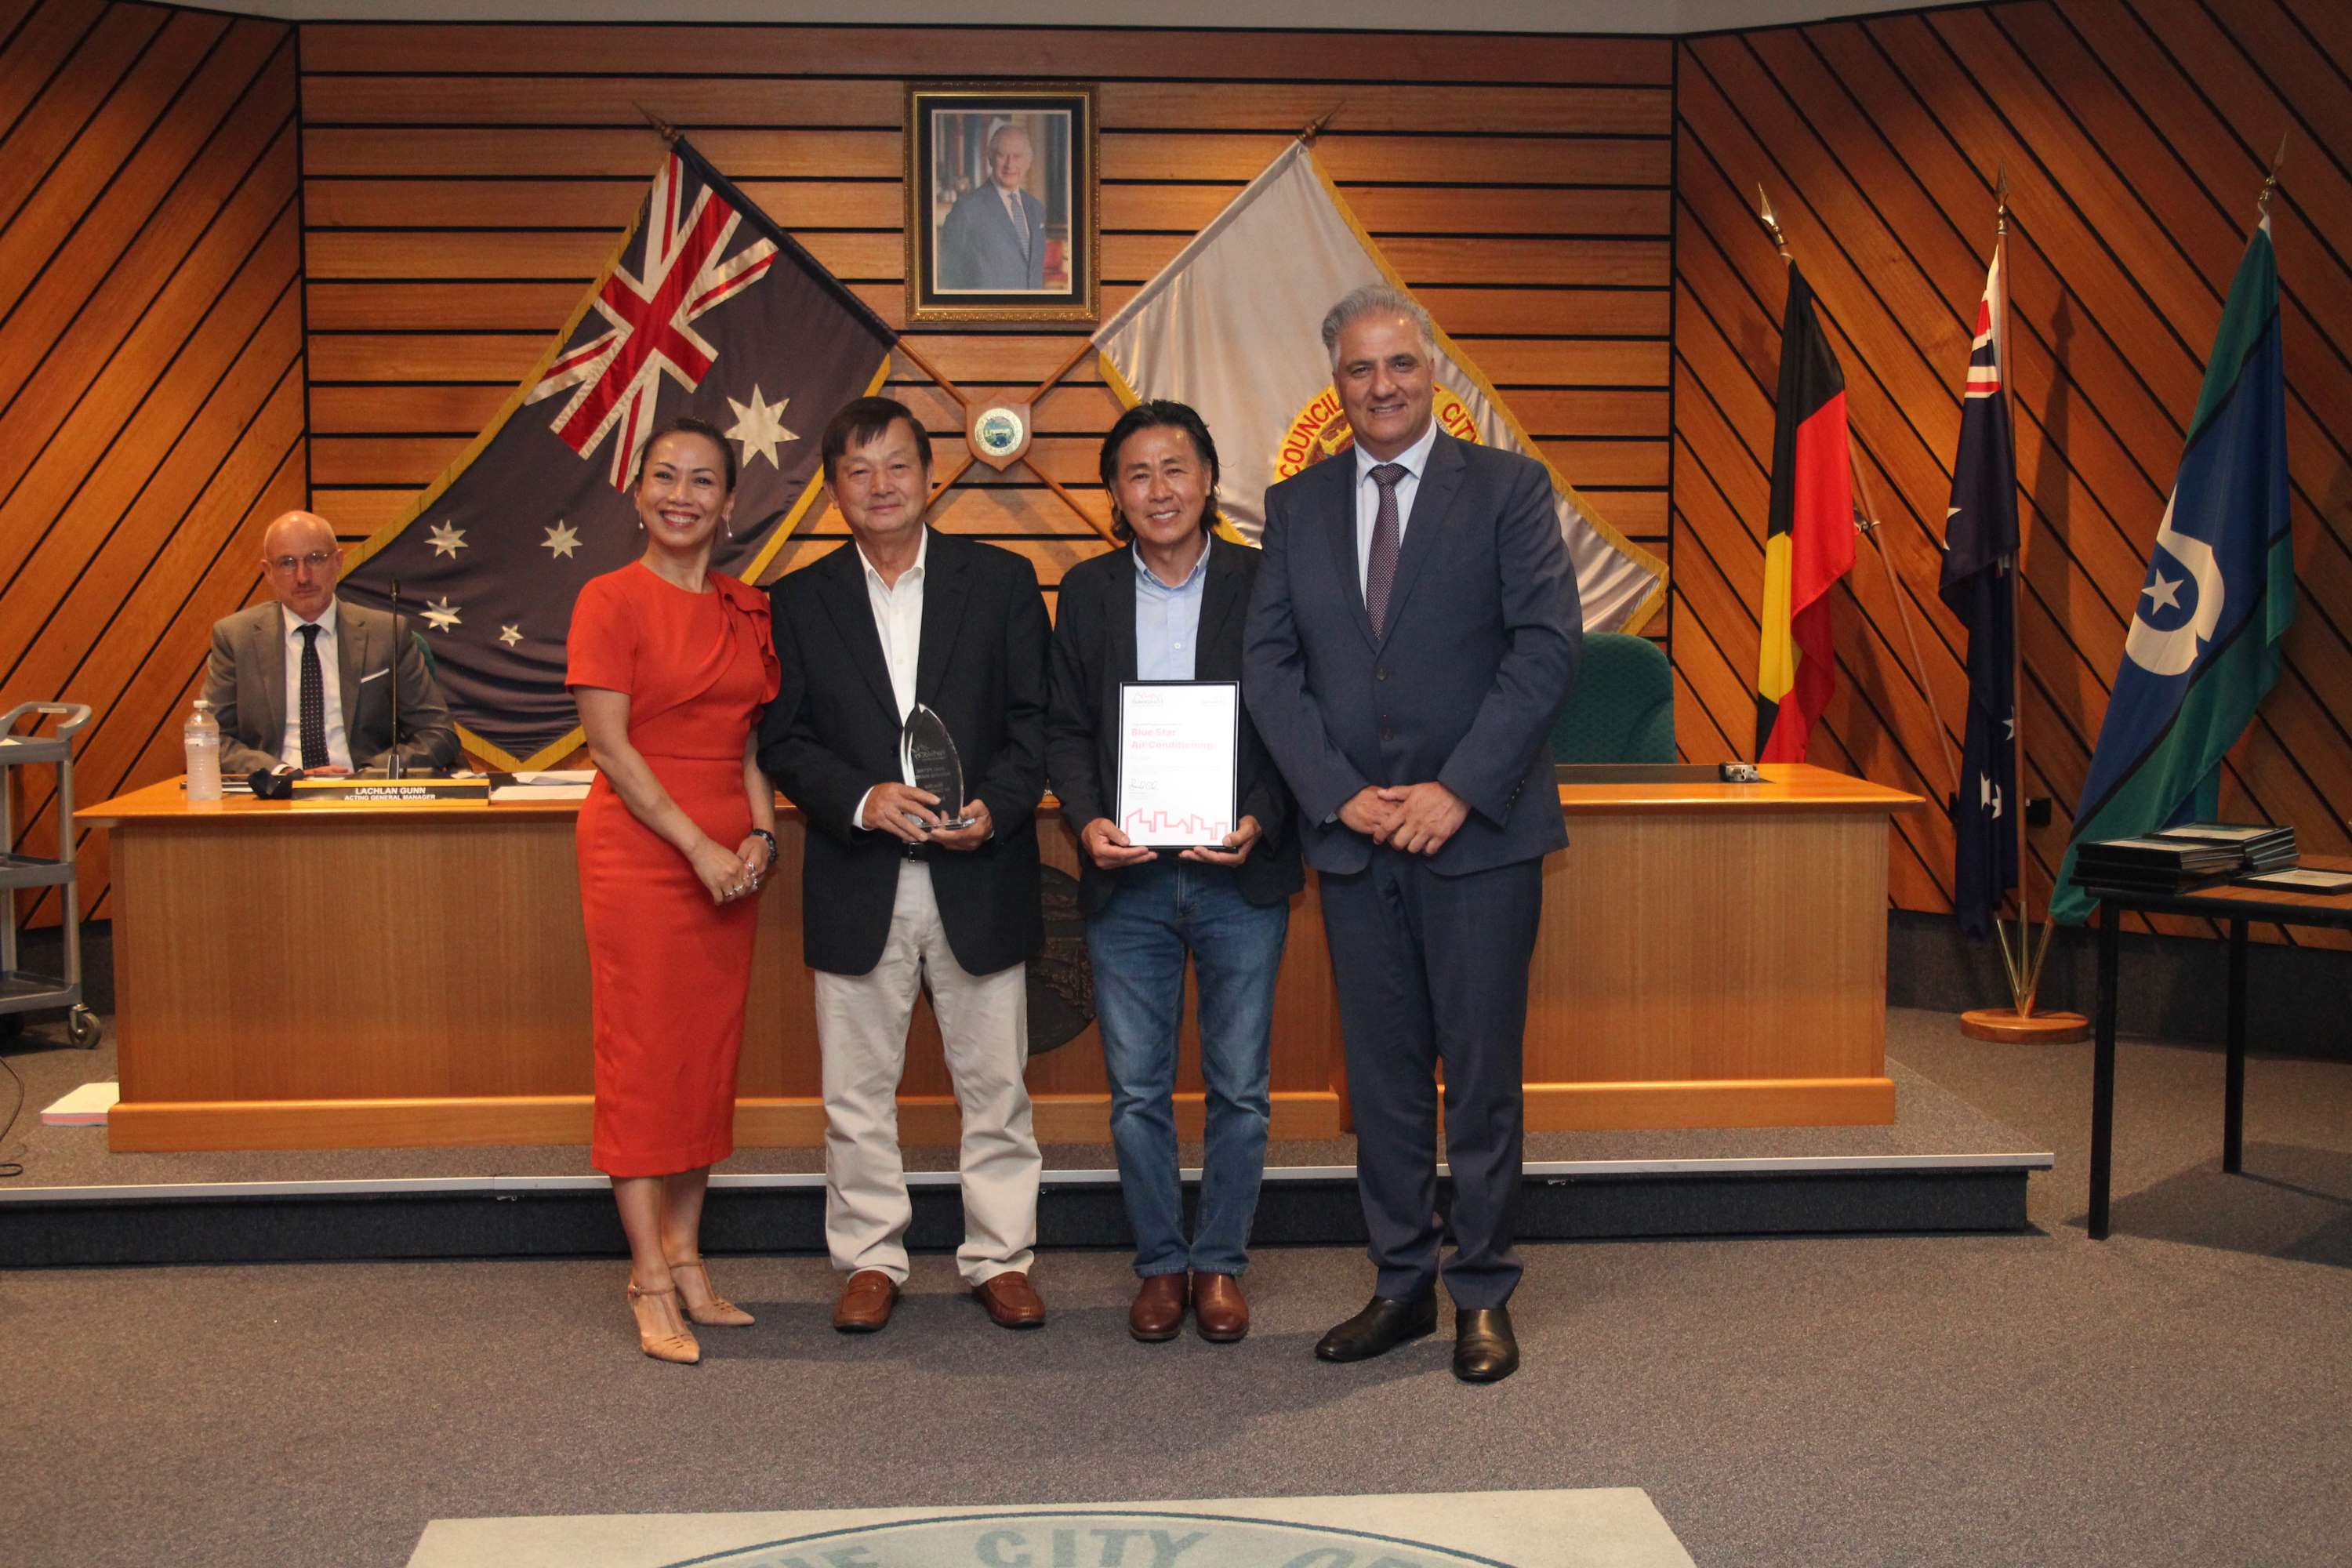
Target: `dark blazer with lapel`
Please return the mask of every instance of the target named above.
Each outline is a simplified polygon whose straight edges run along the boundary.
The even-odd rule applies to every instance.
[[[399,681],[403,756],[410,763],[445,768],[456,763],[461,749],[446,701],[411,631],[394,666],[392,615],[340,600],[336,603],[339,691],[346,737],[355,766],[383,763],[392,751],[392,683]],[[283,612],[273,599],[223,618],[214,625],[205,692],[222,731],[221,767],[225,775],[240,775],[278,765],[288,709]]]
[[[967,792],[988,805],[994,836],[971,852],[932,849],[928,859],[947,937],[958,963],[971,974],[994,973],[1027,957],[1044,940],[1034,814],[1045,787],[1044,735],[1047,692],[1047,619],[1034,570],[1024,558],[996,547],[934,531],[929,537],[916,698],[945,721],[964,766]],[[850,826],[857,803],[874,784],[899,779],[901,725],[855,543],[778,581],[770,591],[782,686],[762,718],[758,759],[771,778],[804,813],[808,827],[802,880],[805,962],[822,971],[855,974],[871,972],[887,941],[904,853],[897,837]]]
[[[1440,781],[1469,805],[1469,817],[1431,861],[1439,874],[1464,874],[1539,857],[1567,842],[1546,742],[1550,726],[1572,688],[1582,646],[1574,576],[1543,466],[1526,457],[1465,443],[1440,432],[1415,491],[1381,636],[1373,634],[1357,570],[1354,453],[1342,453],[1268,490],[1261,563],[1245,639],[1244,693],[1255,721],[1299,802],[1303,850],[1317,869],[1347,874],[1369,864],[1371,840],[1335,820],[1339,806],[1362,787]]]
[[[1131,548],[1091,558],[1066,573],[1060,586],[1054,637],[1052,698],[1047,724],[1047,773],[1072,832],[1114,813],[1118,794],[1117,724],[1122,682],[1137,679],[1136,561]],[[1234,874],[1243,897],[1260,906],[1281,901],[1303,886],[1288,793],[1245,710],[1242,716],[1236,781],[1239,814],[1255,817],[1265,836]],[[1257,551],[1220,541],[1210,547],[1195,653],[1196,679],[1240,681],[1247,606],[1258,568]],[[1109,898],[1119,873],[1097,867],[1081,847],[1081,901],[1087,914],[1097,912]]]
[[[1024,190],[1015,193],[1029,226],[1025,253],[997,186],[990,181],[961,195],[942,224],[940,236],[937,286],[949,289],[1019,290],[1043,288],[1046,212],[1043,204]]]

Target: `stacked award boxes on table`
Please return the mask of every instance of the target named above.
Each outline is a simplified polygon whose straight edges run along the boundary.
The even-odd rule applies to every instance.
[[[2164,829],[2147,836],[2084,844],[2077,857],[2076,876],[2087,889],[2178,894],[2216,885],[2247,874],[2257,874],[2294,866],[2298,862],[2294,827],[2201,823]]]

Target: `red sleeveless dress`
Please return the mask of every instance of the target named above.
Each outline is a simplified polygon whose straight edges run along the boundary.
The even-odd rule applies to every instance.
[[[576,847],[592,982],[595,1089],[592,1159],[598,1169],[621,1177],[662,1175],[709,1164],[731,1153],[735,1086],[757,920],[756,898],[715,905],[684,857],[645,826],[600,774],[578,816]],[[732,849],[751,829],[742,773],[746,740],[781,684],[768,603],[760,591],[714,571],[701,595],[677,588],[638,563],[587,582],[574,605],[568,642],[567,684],[618,690],[630,695],[629,738],[679,807],[718,843]]]

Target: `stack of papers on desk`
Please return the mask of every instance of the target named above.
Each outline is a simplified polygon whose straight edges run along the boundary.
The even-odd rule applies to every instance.
[[[57,1100],[43,1110],[41,1120],[45,1126],[101,1126],[107,1123],[110,1110],[119,1100],[120,1089],[118,1081],[87,1083]]]
[[[494,775],[489,795],[492,804],[515,804],[537,802],[583,801],[597,775],[594,769],[556,770]]]

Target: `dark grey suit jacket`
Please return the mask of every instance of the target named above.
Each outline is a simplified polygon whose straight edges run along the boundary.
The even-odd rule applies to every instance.
[[[1073,833],[1115,811],[1118,789],[1117,724],[1122,682],[1137,679],[1136,563],[1131,549],[1119,549],[1071,567],[1061,582],[1055,626],[1052,694],[1046,729],[1048,775]],[[1239,815],[1256,817],[1265,837],[1234,875],[1244,898],[1259,906],[1281,902],[1303,886],[1288,793],[1246,712],[1242,716],[1236,781]],[[1241,680],[1243,635],[1259,552],[1219,542],[1210,551],[1195,649],[1195,677],[1203,680]],[[1107,903],[1120,873],[1097,867],[1081,848],[1081,905],[1091,914]]]
[[[444,698],[427,666],[412,627],[394,666],[392,615],[339,599],[336,605],[339,693],[347,741],[356,766],[381,765],[392,754],[392,682],[399,681],[402,755],[409,763],[447,768],[458,760],[460,745]],[[278,765],[289,706],[281,606],[273,599],[222,618],[214,625],[205,693],[222,729],[222,773],[233,777]]]
[[[1471,815],[1431,862],[1439,874],[1458,875],[1538,858],[1567,843],[1546,742],[1550,726],[1572,689],[1582,645],[1575,580],[1543,466],[1523,456],[1464,443],[1440,432],[1412,504],[1382,635],[1373,634],[1357,570],[1354,453],[1341,453],[1271,489],[1244,652],[1244,695],[1259,731],[1298,798],[1304,853],[1318,870],[1348,874],[1369,864],[1371,840],[1335,820],[1339,807],[1363,787],[1439,781],[1467,803]]]
[[[936,287],[950,289],[1014,290],[1042,289],[1046,246],[1045,205],[1025,191],[1016,193],[1030,228],[1025,256],[997,186],[991,181],[962,195],[940,226]]]

